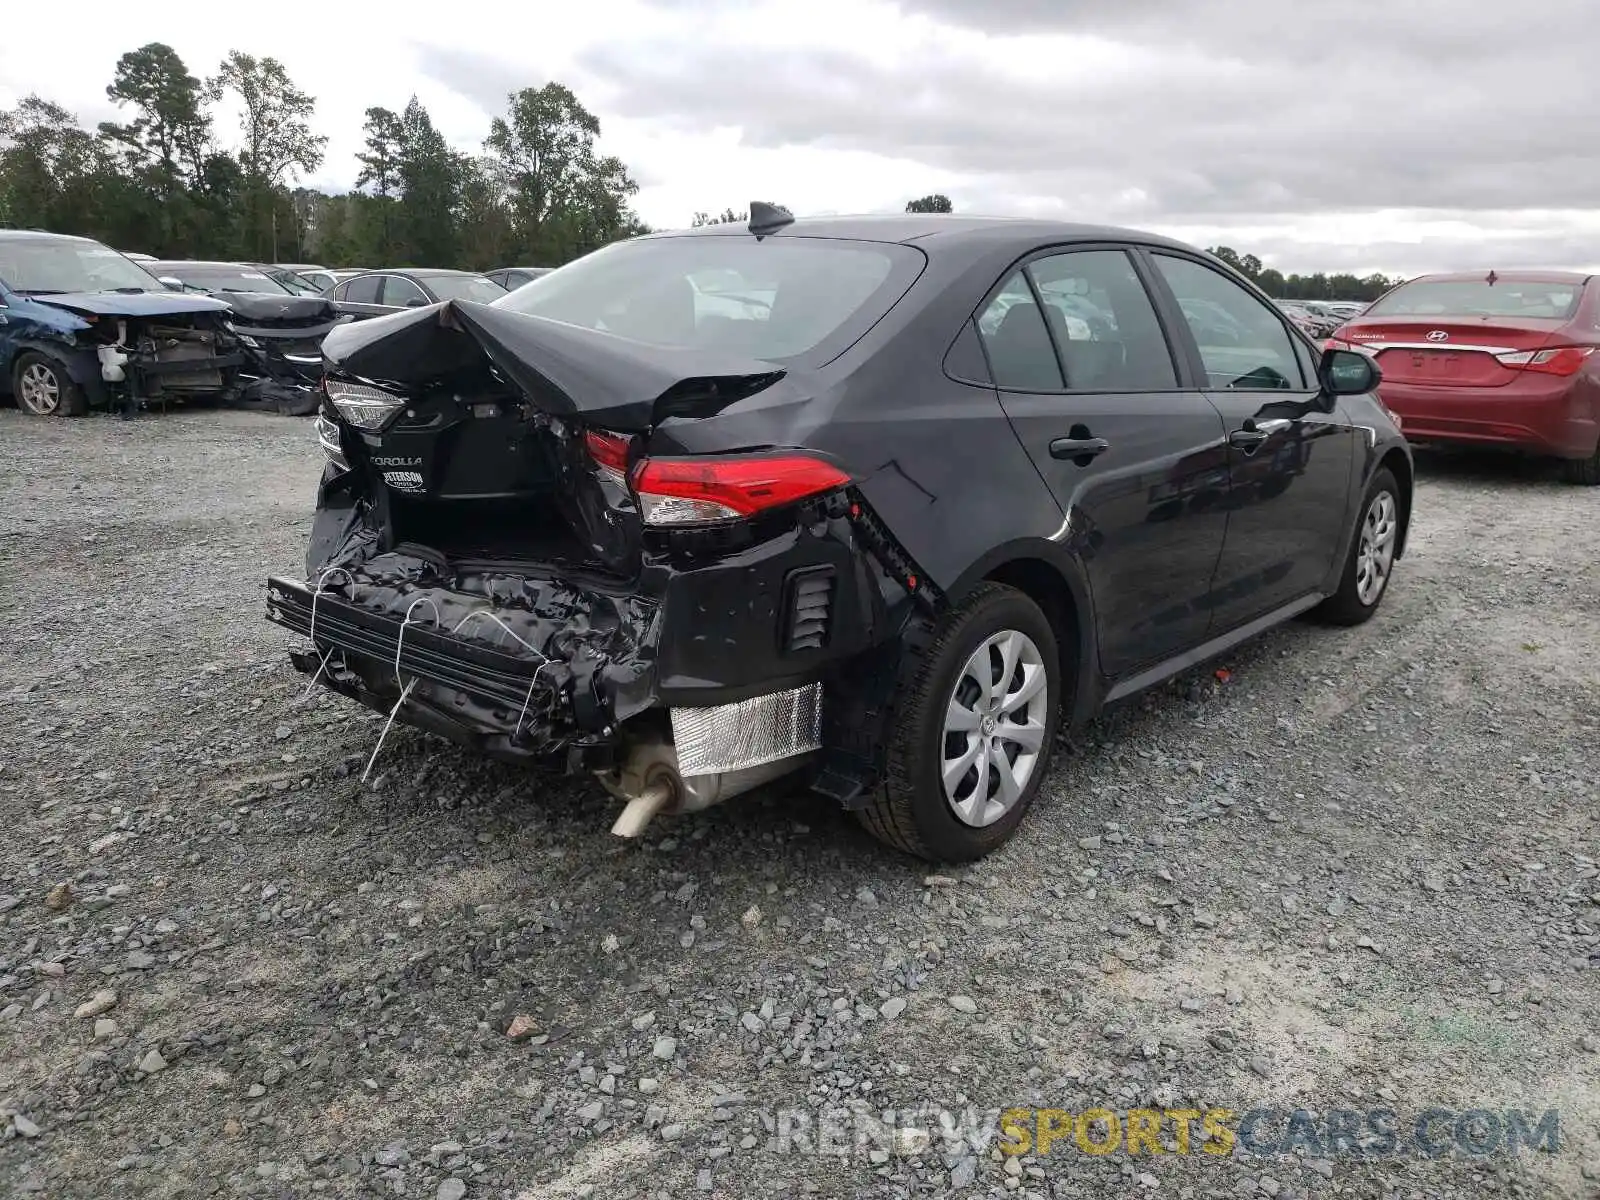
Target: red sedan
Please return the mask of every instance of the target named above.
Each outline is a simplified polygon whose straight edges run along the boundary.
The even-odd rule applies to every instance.
[[[1600,485],[1600,277],[1557,271],[1492,272],[1425,275],[1391,290],[1359,317],[1342,326],[1327,343],[1330,348],[1361,350],[1375,356],[1382,370],[1381,401],[1400,418],[1410,441],[1508,447],[1561,458],[1566,476],[1573,483]]]

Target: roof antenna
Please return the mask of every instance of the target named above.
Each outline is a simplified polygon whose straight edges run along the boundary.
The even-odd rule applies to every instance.
[[[1495,271],[1491,269],[1486,278],[1486,283],[1491,286],[1495,285],[1498,281],[1498,277]]]
[[[792,213],[781,207],[762,201],[752,201],[749,210],[749,231],[759,238],[785,227],[795,221]]]

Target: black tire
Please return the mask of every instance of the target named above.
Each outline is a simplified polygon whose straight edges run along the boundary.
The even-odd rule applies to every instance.
[[[869,832],[892,847],[931,861],[962,862],[981,858],[1006,841],[1018,827],[1046,776],[1065,698],[1064,676],[1055,633],[1041,609],[1021,591],[998,584],[985,584],[940,622],[908,685],[903,685],[889,733],[886,780],[867,807],[856,814]],[[1032,770],[1015,803],[993,823],[977,827],[959,819],[946,797],[940,769],[944,756],[946,712],[967,663],[988,638],[1008,630],[1024,633],[1035,645],[1044,666],[1047,693],[1043,737]]]
[[[1562,461],[1562,475],[1565,482],[1582,486],[1600,486],[1600,444],[1597,444],[1595,451],[1588,458]]]
[[[1393,508],[1394,542],[1398,543],[1400,522],[1404,512],[1401,493],[1394,475],[1388,468],[1381,468],[1374,476],[1357,511],[1355,529],[1338,591],[1311,611],[1313,617],[1326,623],[1345,626],[1357,625],[1371,618],[1388,592],[1395,560],[1392,553],[1379,590],[1363,599],[1361,563],[1368,517],[1381,496],[1387,495]]]
[[[56,360],[35,351],[27,351],[18,356],[13,366],[12,390],[19,409],[34,416],[81,416],[87,412],[88,406],[84,391],[70,376],[64,366]],[[54,387],[57,399],[54,407],[43,411],[24,398],[24,377],[30,373],[41,373],[47,374]]]

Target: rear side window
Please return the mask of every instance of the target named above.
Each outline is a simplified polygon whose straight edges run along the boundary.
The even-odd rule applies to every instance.
[[[382,282],[382,276],[363,276],[347,281],[342,287],[342,298],[348,302],[374,304],[378,302],[379,289]]]
[[[1044,314],[1056,336],[1068,389],[1079,391],[1165,391],[1177,387],[1176,369],[1152,303],[1127,254],[1118,250],[1087,250],[1048,256],[1027,266],[1045,306]]]
[[[1576,313],[1581,291],[1579,284],[1524,282],[1499,278],[1490,283],[1487,274],[1483,280],[1419,280],[1399,286],[1374,303],[1364,316],[1469,316],[1568,320]]]
[[[989,362],[992,378],[997,387],[1023,391],[1058,391],[1064,388],[1064,382],[1045,319],[1024,275],[1019,271],[1011,276],[978,319],[978,327]]]
[[[498,300],[495,306],[607,332],[650,344],[727,352],[743,356],[780,361],[808,356],[825,360],[855,340],[896,303],[920,273],[924,260],[920,251],[900,244],[776,235],[757,240],[754,236],[718,234],[639,239],[608,246]]]
[[[1187,259],[1156,253],[1153,259],[1170,288],[1196,341],[1206,376],[1206,387],[1242,390],[1298,389],[1306,386],[1293,339],[1281,318],[1256,296],[1218,272]]]

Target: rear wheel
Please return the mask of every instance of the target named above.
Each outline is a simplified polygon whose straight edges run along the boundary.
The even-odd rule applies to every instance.
[[[875,836],[898,849],[934,861],[971,861],[991,852],[1013,834],[1043,783],[1056,733],[1063,691],[1061,664],[1054,632],[1044,614],[1026,595],[1009,587],[989,583],[943,620],[895,715],[890,737],[886,781],[859,819]]]
[[[84,393],[61,364],[39,353],[30,351],[19,355],[13,368],[13,391],[19,406],[22,410],[36,416],[74,416],[83,414],[87,408]]]
[[[1384,467],[1378,471],[1368,488],[1358,516],[1359,523],[1338,591],[1312,611],[1316,617],[1334,624],[1351,625],[1362,623],[1374,614],[1386,593],[1399,545],[1400,519],[1400,494],[1394,475]]]
[[[1585,486],[1600,486],[1600,442],[1594,452],[1587,458],[1562,461],[1562,472],[1564,480],[1570,483]]]

